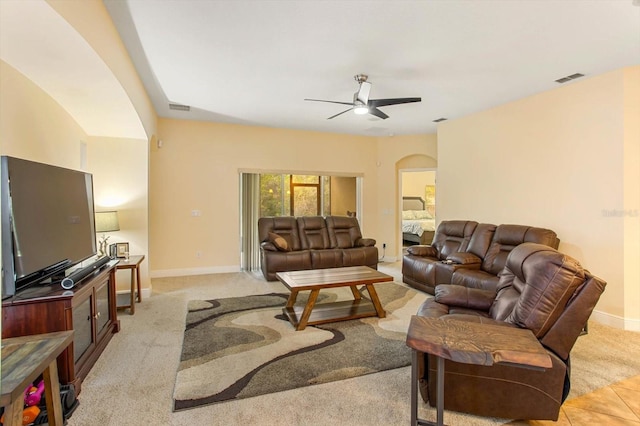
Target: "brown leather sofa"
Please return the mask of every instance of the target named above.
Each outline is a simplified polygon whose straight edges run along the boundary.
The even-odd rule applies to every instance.
[[[496,291],[442,284],[435,287],[435,297],[424,302],[416,315],[444,320],[469,321],[530,329],[548,353],[552,361],[552,367],[543,371],[521,368],[512,365],[498,364],[484,366],[445,361],[444,409],[479,415],[515,419],[557,420],[560,408],[570,390],[570,352],[606,286],[605,282],[589,273],[574,259],[544,245],[524,242],[510,252]],[[436,371],[437,359],[431,355],[418,353],[420,389],[423,399],[436,406]]]
[[[436,285],[453,283],[471,288],[477,288],[495,290],[498,283],[500,273],[504,267],[507,256],[517,246],[526,242],[540,243],[558,249],[559,241],[555,232],[548,229],[519,225],[503,224],[498,226],[491,224],[480,224],[474,221],[453,220],[440,222],[430,246],[421,245],[408,247],[408,253],[403,258],[402,270],[403,282],[417,289],[433,294]]]
[[[377,270],[378,258],[378,250],[375,246],[376,240],[368,238],[363,238],[357,218],[342,216],[327,216],[295,217],[288,216],[284,217],[263,217],[258,219],[258,232],[260,241],[261,263],[261,269],[264,276],[268,281],[276,281],[276,272],[355,266],[368,266]]]

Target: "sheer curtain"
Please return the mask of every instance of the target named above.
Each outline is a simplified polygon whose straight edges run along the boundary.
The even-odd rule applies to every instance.
[[[257,225],[260,213],[260,175],[252,173],[240,173],[240,196],[241,204],[240,208],[241,222],[240,232],[241,234],[241,269],[245,271],[252,271],[260,269],[260,259],[258,231]]]

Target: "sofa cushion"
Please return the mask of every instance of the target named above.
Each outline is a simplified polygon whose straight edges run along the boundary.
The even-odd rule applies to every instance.
[[[295,217],[284,216],[286,217],[261,217],[258,221],[258,236],[260,241],[263,242],[269,241],[269,233],[275,233],[285,239],[289,248],[293,251],[301,250],[300,240],[298,228],[298,224]]]
[[[349,249],[342,249],[342,266],[348,267],[349,266],[368,266],[377,270],[378,257],[378,251],[376,247],[368,246],[370,247],[356,247]]]
[[[269,231],[268,236],[268,241],[272,243],[279,251],[291,251],[291,249],[288,244],[286,240],[281,236],[275,233]]]
[[[442,221],[438,226],[431,246],[435,248],[438,254],[439,260],[445,260],[450,253],[458,252],[462,252],[466,251],[472,235],[478,224],[477,222],[471,221],[454,220],[450,221]]]
[[[313,269],[321,269],[339,267],[343,267],[343,259],[342,250],[338,249],[323,249],[321,250],[310,250],[311,260],[311,264]]]
[[[494,275],[478,269],[474,270],[470,269],[459,269],[454,272],[451,281],[454,284],[471,288],[488,290],[495,293],[500,279]]]
[[[358,240],[362,239],[362,236],[357,218],[353,217],[339,216],[327,216],[326,221],[327,229],[331,248],[350,248],[355,247]]]
[[[543,244],[557,249],[558,241],[555,232],[547,229],[530,227],[531,226],[505,224],[497,226],[490,245],[483,258],[482,268],[481,269],[493,275],[497,276],[504,267],[506,262],[507,257],[513,248],[523,243],[529,242]]]
[[[320,216],[311,216],[307,217],[298,217],[297,220],[301,246],[303,250],[316,249],[327,249],[331,247],[325,219]]]
[[[511,253],[500,279],[498,296],[502,293],[508,293],[514,296],[519,295],[516,302],[505,297],[497,297],[490,311],[491,316],[495,319],[499,312],[503,316],[508,312],[503,306],[506,302],[513,307],[504,320],[519,327],[530,329],[538,338],[544,335],[561,314],[578,287],[585,281],[585,273],[578,261],[542,244],[526,243],[518,246]]]

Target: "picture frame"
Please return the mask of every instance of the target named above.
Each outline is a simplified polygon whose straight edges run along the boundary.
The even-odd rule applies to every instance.
[[[119,258],[128,258],[129,254],[129,245],[128,241],[123,243],[116,243],[116,257]]]

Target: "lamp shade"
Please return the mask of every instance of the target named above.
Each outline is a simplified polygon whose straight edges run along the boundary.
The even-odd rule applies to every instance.
[[[118,218],[117,211],[106,211],[104,212],[96,212],[95,216],[96,224],[96,232],[105,232],[120,231]]]

